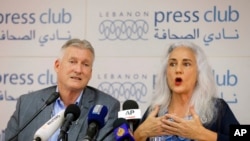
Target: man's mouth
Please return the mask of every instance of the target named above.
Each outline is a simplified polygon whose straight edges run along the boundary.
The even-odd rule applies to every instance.
[[[79,77],[71,77],[72,79],[81,80],[81,78]]]

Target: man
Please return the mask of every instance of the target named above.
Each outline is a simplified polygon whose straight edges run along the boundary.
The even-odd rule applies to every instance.
[[[99,141],[102,137],[106,141],[110,141],[115,140],[114,135],[110,134],[105,139],[104,137],[112,128],[113,123],[117,118],[117,114],[120,109],[120,105],[119,101],[111,96],[92,87],[88,86],[88,83],[92,75],[92,69],[95,56],[94,48],[92,46],[87,40],[71,39],[62,46],[60,54],[54,65],[55,72],[57,73],[57,85],[46,88],[24,95],[20,96],[17,102],[16,109],[9,121],[5,133],[5,140],[8,141],[15,136],[28,120],[30,120],[35,113],[43,106],[46,100],[50,97],[52,93],[57,92],[59,93],[59,98],[53,103],[49,105],[23,130],[12,140],[29,141],[33,140],[35,132],[54,115],[67,108],[68,105],[75,104],[79,106],[81,113],[78,120],[74,121],[67,132],[68,136],[68,141],[82,141],[87,132],[88,124],[88,113],[91,108],[96,105],[105,105],[108,109],[108,113],[106,117],[107,120],[104,127],[100,129],[97,138]],[[57,141],[60,129],[59,129],[51,136],[50,141]]]

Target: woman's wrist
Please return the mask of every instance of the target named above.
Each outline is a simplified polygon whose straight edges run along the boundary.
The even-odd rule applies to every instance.
[[[146,141],[146,140],[148,136],[146,132],[145,133],[145,129],[144,131],[143,128],[139,126],[134,132],[134,137],[136,141]]]
[[[218,137],[217,133],[212,131],[205,128],[203,129],[202,129],[200,133],[199,133],[197,138],[198,140],[199,141],[217,141],[217,135]]]

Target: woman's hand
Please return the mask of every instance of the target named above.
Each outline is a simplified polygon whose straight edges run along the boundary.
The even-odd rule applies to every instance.
[[[148,137],[152,137],[157,136],[166,135],[167,133],[163,125],[164,124],[163,119],[164,121],[165,116],[160,117],[156,117],[159,111],[160,107],[158,106],[157,105],[154,109],[148,116],[144,122],[140,124],[140,125],[136,130],[134,133],[135,140],[138,141],[145,141]]]
[[[191,139],[200,140],[216,140],[217,136],[217,134],[205,128],[202,124],[199,117],[196,113],[193,107],[190,107],[189,111],[190,111],[192,118],[190,119],[186,119],[175,116],[177,115],[167,114],[165,115],[165,119],[163,120],[164,124],[163,126],[167,133],[171,133],[170,134],[179,136]]]

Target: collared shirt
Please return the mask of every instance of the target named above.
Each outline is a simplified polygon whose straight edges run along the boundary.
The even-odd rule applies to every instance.
[[[185,138],[180,136],[174,135],[164,135],[166,136],[151,137],[149,141],[191,141],[191,139]],[[185,119],[189,120],[193,118],[192,117],[191,115],[187,115],[189,116],[185,117]],[[171,121],[174,119],[169,119]],[[165,112],[168,113],[168,110]]]
[[[163,136],[155,137],[151,137],[149,141],[191,141],[191,139],[184,138],[179,136],[173,135],[169,135],[167,136]]]
[[[61,97],[59,97],[54,104],[54,106],[51,117],[52,117],[61,111],[66,109],[66,107],[63,102],[60,98]],[[49,140],[50,141],[57,141],[59,133],[60,133],[60,128],[56,130],[54,134],[53,134]],[[79,106],[80,100],[82,96],[82,92],[84,91],[81,91],[81,93],[77,99],[75,103],[75,104]],[[58,88],[56,90],[58,93]]]

